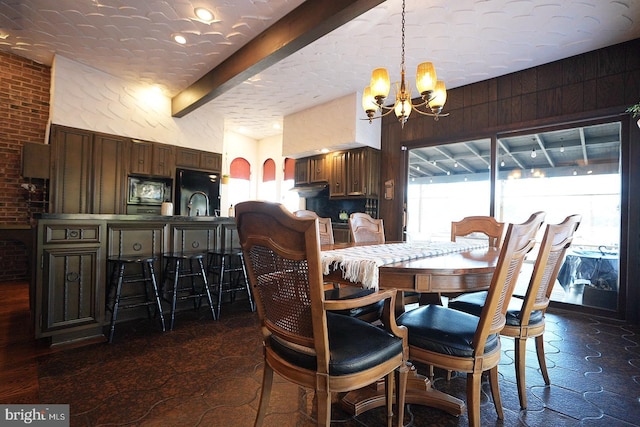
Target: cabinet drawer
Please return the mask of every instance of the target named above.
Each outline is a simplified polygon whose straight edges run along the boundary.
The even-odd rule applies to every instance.
[[[44,243],[49,244],[87,243],[95,243],[100,242],[100,224],[88,224],[84,225],[80,224],[76,225],[62,224],[59,225],[49,224],[45,226],[45,234]]]

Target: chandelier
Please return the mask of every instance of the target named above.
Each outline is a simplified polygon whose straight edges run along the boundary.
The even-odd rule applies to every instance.
[[[441,113],[447,97],[445,83],[441,80],[437,80],[435,69],[431,62],[425,62],[418,65],[416,76],[416,86],[423,101],[414,105],[411,98],[411,89],[407,87],[405,76],[405,0],[402,0],[402,41],[401,64],[401,81],[395,83],[395,103],[391,106],[385,106],[384,102],[390,91],[390,83],[388,71],[384,68],[378,68],[373,70],[369,86],[364,89],[362,100],[362,105],[370,123],[375,119],[383,117],[394,111],[403,128],[411,112],[415,111],[422,115],[434,117],[436,121],[441,117],[449,116],[449,113]],[[418,109],[422,107],[426,110]]]

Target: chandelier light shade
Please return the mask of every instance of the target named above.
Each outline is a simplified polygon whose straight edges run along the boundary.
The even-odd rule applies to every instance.
[[[420,94],[423,98],[428,97],[427,98],[431,97],[431,94],[435,89],[437,79],[436,74],[435,68],[431,62],[425,62],[418,65],[416,75],[416,86]]]
[[[448,113],[441,113],[447,98],[445,82],[438,80],[434,65],[430,62],[423,62],[418,65],[416,73],[416,86],[422,101],[416,104],[412,103],[411,90],[407,86],[405,78],[405,0],[402,4],[402,41],[401,64],[401,80],[395,84],[395,103],[391,106],[384,105],[385,101],[389,94],[391,86],[388,71],[384,68],[377,68],[373,70],[369,85],[364,89],[362,97],[362,106],[370,123],[375,119],[383,117],[394,112],[403,127],[412,111],[424,115],[433,117],[436,121],[441,117],[448,116]]]

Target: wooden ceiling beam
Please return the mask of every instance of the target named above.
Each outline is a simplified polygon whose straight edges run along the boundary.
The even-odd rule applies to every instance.
[[[172,98],[172,117],[182,117],[217,97],[251,77],[264,70],[356,17],[385,1],[386,0],[307,0],[263,32],[187,88]]]

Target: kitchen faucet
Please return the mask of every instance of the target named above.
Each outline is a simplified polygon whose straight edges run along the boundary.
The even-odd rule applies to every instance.
[[[201,191],[194,191],[189,198],[187,206],[188,212],[188,216],[191,216],[191,210],[193,205],[192,201],[195,195],[200,195],[204,197],[206,201],[205,216],[209,216],[209,203],[210,203],[208,195],[205,192]],[[199,216],[199,210],[196,210],[196,216]]]

